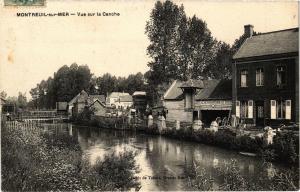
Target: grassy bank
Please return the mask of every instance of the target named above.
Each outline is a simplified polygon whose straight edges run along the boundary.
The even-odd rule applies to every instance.
[[[111,154],[104,157],[102,161],[98,160],[95,165],[91,166],[87,160],[82,159],[82,152],[76,139],[65,135],[52,135],[40,132],[39,128],[23,130],[15,128],[8,128],[3,125],[1,129],[1,152],[2,174],[2,190],[9,191],[46,191],[53,190],[57,191],[84,190],[127,190],[133,188],[138,188],[140,184],[133,179],[138,170],[134,160],[135,154],[129,151],[126,151],[120,154]]]
[[[195,162],[193,166],[188,168],[188,181],[187,185],[195,190],[208,191],[214,190],[223,191],[295,191],[299,190],[299,169],[289,169],[284,172],[279,173],[276,169],[272,175],[265,174],[259,178],[255,178],[257,182],[253,182],[251,179],[243,177],[242,171],[237,165],[236,161],[232,160],[229,164],[227,164],[223,167],[216,167],[214,171],[217,173],[220,179],[216,182],[211,175],[209,175],[207,171]],[[214,183],[218,183],[215,186]]]

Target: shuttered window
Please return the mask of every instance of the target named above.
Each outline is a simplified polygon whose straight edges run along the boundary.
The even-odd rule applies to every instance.
[[[276,100],[271,100],[270,103],[271,101],[270,105],[271,103],[271,111],[270,109],[271,113],[271,119],[276,119]]]
[[[253,118],[253,100],[249,100],[248,103],[248,118]]]
[[[276,105],[277,111],[277,119],[284,119],[285,117],[285,113],[286,109],[285,106],[285,102],[284,100],[280,100],[278,101],[277,102],[277,107]]]
[[[285,118],[290,120],[291,118],[291,100],[286,100],[285,103],[285,108],[286,106],[285,113]]]
[[[236,117],[240,117],[240,101],[236,101]]]

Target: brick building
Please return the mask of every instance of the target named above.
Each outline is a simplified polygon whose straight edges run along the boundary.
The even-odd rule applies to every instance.
[[[283,124],[287,125],[299,122],[299,74],[298,51],[298,28],[295,28],[253,35],[253,25],[244,25],[246,39],[240,48],[233,57],[233,90],[232,94],[233,98],[233,113],[248,125],[261,126],[269,125],[276,126]]]

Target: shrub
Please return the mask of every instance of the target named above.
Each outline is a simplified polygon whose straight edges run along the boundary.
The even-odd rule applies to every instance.
[[[139,183],[134,180],[133,177],[137,170],[134,158],[135,154],[131,152],[122,153],[119,156],[113,155],[105,157],[103,161],[98,161],[95,167],[85,166],[89,164],[81,158],[82,153],[77,140],[67,135],[59,134],[54,136],[46,133],[42,134],[37,129],[31,130],[15,128],[11,130],[4,126],[1,129],[1,141],[2,185],[4,191],[61,191],[88,190],[88,189],[103,190],[128,189],[132,187],[138,186]],[[97,182],[86,182],[93,180]]]
[[[135,180],[135,174],[139,172],[138,167],[137,167],[134,159],[136,154],[130,151],[126,151],[117,155],[114,153],[105,156],[103,160],[97,160],[96,164],[92,167],[88,165],[84,171],[81,176],[83,179],[83,185],[85,186],[85,190],[107,190],[111,191],[122,190],[122,191],[131,189],[132,188],[140,188],[140,184],[139,181]]]
[[[296,136],[295,136],[293,132],[288,132],[286,133],[279,133],[274,137],[273,141],[273,145],[271,146],[275,153],[278,159],[279,160],[286,163],[293,164],[298,164],[299,162],[299,138]]]

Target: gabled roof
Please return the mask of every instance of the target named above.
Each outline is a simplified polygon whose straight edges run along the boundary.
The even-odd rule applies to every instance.
[[[220,80],[212,79],[210,80],[202,80],[203,89],[201,89],[196,92],[195,99],[198,100],[220,99],[231,99],[232,95],[232,87],[231,80]],[[180,88],[184,82],[177,80],[175,80],[164,95],[164,100],[180,100],[184,99],[184,96],[181,88]]]
[[[96,100],[92,102],[89,106],[90,107],[92,107],[95,103],[99,103],[101,105],[106,108],[106,107],[103,102],[102,102],[97,99]]]
[[[163,98],[163,99],[168,100],[179,100],[183,99],[183,95],[182,95],[183,93],[181,88],[180,87],[183,82],[179,80],[175,80],[167,90],[164,95]]]
[[[105,95],[89,95],[89,98],[87,99],[91,100],[89,102],[91,103],[95,101],[95,100],[99,100],[101,102],[105,103]]]
[[[212,79],[210,80],[204,80],[204,88],[199,90],[196,95],[195,98],[197,100],[212,100],[227,99],[231,99],[232,97],[232,80],[220,80]]]
[[[298,32],[299,28],[291,28],[293,29],[288,29],[284,30],[265,33],[259,34],[246,39],[245,41],[233,57],[233,59],[249,58],[254,57],[274,55],[278,55],[290,53],[298,53],[299,48],[298,45],[299,41]]]
[[[122,102],[132,102],[133,100],[132,96],[130,95],[122,95],[124,96],[120,96],[119,101]]]
[[[69,106],[72,105],[78,101],[81,102],[83,102],[88,101],[86,102],[91,103],[93,102],[97,99],[101,102],[105,103],[105,96],[103,95],[87,95],[89,94],[85,91],[83,90],[78,94],[69,102],[68,103]]]
[[[69,106],[74,104],[77,100],[77,99],[80,95],[80,93],[78,94],[70,101],[68,103]]]

